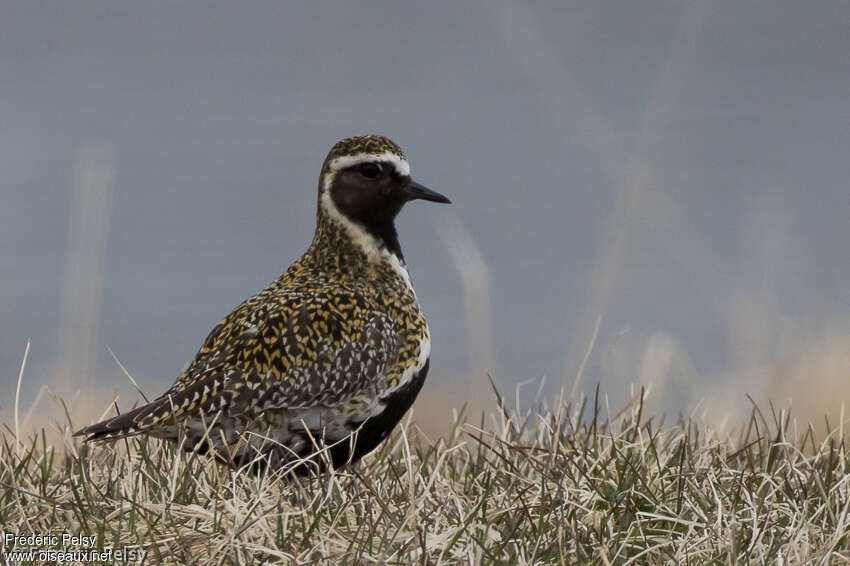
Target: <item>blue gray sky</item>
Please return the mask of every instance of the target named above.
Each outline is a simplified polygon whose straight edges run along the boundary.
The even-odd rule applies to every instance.
[[[667,411],[683,410],[700,397],[789,396],[799,384],[832,400],[850,365],[850,168],[850,6],[845,2],[521,2],[180,2],[5,2],[0,12],[0,389],[13,393],[26,341],[32,339],[23,397],[30,401],[42,382],[131,391],[109,354],[109,346],[149,394],[168,386],[217,320],[281,273],[311,241],[318,169],[329,147],[339,138],[371,132],[389,135],[407,151],[417,180],[452,197],[453,207],[413,203],[398,218],[402,244],[433,335],[432,375],[423,395],[460,402],[484,389],[486,370],[505,388],[547,375],[549,391],[572,385],[599,322],[578,390],[588,390],[596,382],[620,398],[629,383],[653,383]]]

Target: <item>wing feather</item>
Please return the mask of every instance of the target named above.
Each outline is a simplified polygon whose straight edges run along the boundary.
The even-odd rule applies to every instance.
[[[87,435],[89,440],[113,438],[146,432],[168,436],[176,433],[176,422],[192,416],[211,415],[219,411],[231,417],[256,415],[265,410],[343,405],[362,391],[378,388],[398,356],[400,346],[391,318],[355,292],[346,297],[337,292],[332,296],[316,294],[279,297],[259,295],[239,306],[210,332],[196,356],[167,392],[149,404],[119,416],[83,429],[76,434]]]

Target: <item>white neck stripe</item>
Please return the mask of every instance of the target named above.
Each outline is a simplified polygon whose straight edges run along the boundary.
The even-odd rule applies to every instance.
[[[413,292],[412,282],[406,267],[396,255],[388,250],[379,240],[367,232],[364,228],[341,213],[332,200],[330,188],[336,173],[332,171],[326,174],[320,202],[322,207],[328,215],[332,221],[338,222],[348,234],[352,241],[364,251],[367,256],[382,259],[388,262],[391,267],[402,279],[408,288]]]
[[[331,197],[331,185],[335,175],[334,172],[329,172],[325,177],[321,200],[321,205],[331,219],[342,225],[353,241],[357,244],[369,255],[376,255],[381,247],[377,239],[366,231],[363,227],[356,223],[340,212]]]

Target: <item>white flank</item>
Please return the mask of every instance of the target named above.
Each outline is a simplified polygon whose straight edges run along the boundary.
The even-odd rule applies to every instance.
[[[397,384],[393,387],[381,392],[382,397],[388,395],[403,387],[408,384],[415,374],[423,369],[430,355],[431,350],[430,333],[426,323],[426,332],[419,345],[419,355],[417,361],[405,369],[400,378]],[[374,405],[370,406],[369,414],[373,417],[381,413],[386,407],[376,399]]]
[[[426,332],[419,345],[419,356],[416,363],[413,364],[404,371],[399,382],[400,386],[408,383],[415,373],[419,372],[425,365],[430,355],[431,350],[430,333],[426,323]]]

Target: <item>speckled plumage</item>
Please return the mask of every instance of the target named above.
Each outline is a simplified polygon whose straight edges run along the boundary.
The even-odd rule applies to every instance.
[[[263,454],[279,465],[314,453],[316,443],[337,444],[328,451],[335,467],[358,458],[382,441],[413,402],[427,373],[430,353],[429,331],[407,273],[392,221],[404,202],[417,198],[447,202],[444,197],[410,181],[406,158],[398,145],[382,136],[358,136],[335,143],[321,169],[315,236],[308,250],[273,283],[238,306],[211,331],[194,358],[168,391],[147,405],[77,432],[90,440],[114,438],[143,433],[174,440],[185,430],[188,448],[214,450],[221,458],[236,464]],[[357,172],[364,162],[378,163],[382,177],[374,182]]]

